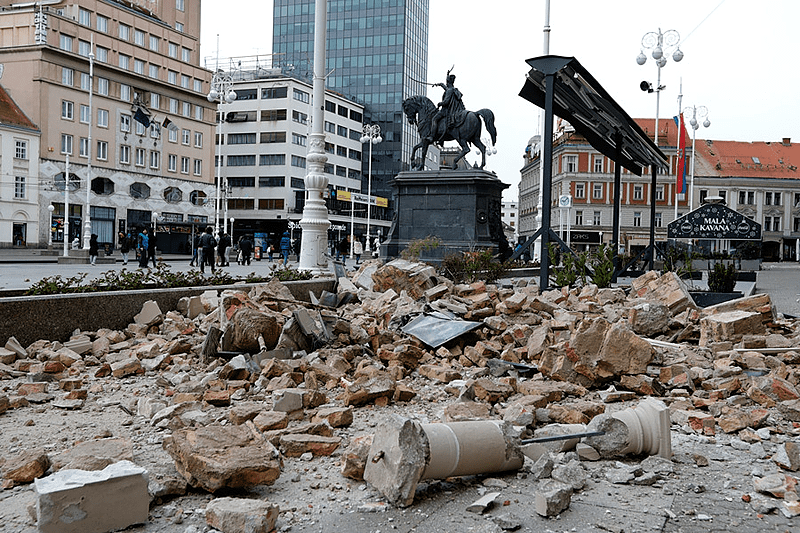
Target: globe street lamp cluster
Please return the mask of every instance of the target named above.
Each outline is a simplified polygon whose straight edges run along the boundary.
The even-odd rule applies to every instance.
[[[217,102],[218,128],[217,136],[221,137],[222,133],[223,115],[221,110],[221,106],[224,102],[229,104],[236,100],[237,96],[233,88],[233,80],[230,74],[217,69],[212,78],[210,91],[207,96],[208,102]],[[215,234],[219,236],[219,225],[221,194],[221,169],[222,165],[221,158],[221,140],[217,142],[216,185],[215,218]],[[227,219],[224,220],[224,231],[227,232]]]
[[[359,141],[362,143],[369,143],[368,181],[367,202],[367,218],[365,251],[368,255],[370,251],[370,242],[371,236],[370,232],[371,210],[371,205],[372,201],[371,190],[372,164],[372,146],[379,143],[383,140],[380,134],[380,126],[377,124],[365,124],[363,127],[363,134]]]
[[[667,63],[667,56],[671,51],[673,62],[680,62],[684,56],[683,52],[679,49],[680,35],[676,30],[668,30],[662,33],[660,29],[656,32],[649,32],[644,35],[641,42],[642,49],[636,59],[638,65],[643,65],[647,62],[647,57],[644,52],[645,49],[652,50],[652,56],[655,61],[658,68],[657,83],[655,89],[649,82],[644,81],[640,84],[640,88],[644,91],[651,93],[656,92],[655,144],[658,145],[658,131],[660,104],[660,92],[666,87],[661,85],[661,70]]]
[[[704,106],[692,106],[684,108],[684,115],[693,117],[688,121],[693,130],[692,145],[692,154],[689,187],[689,211],[691,212],[693,208],[693,190],[695,166],[695,155],[696,133],[700,126],[699,120],[705,119],[702,123],[703,127],[708,128],[712,124],[708,118],[708,109]]]

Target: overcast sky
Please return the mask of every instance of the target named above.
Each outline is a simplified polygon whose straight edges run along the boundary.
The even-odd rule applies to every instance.
[[[778,141],[787,136],[800,143],[800,70],[797,66],[800,49],[800,0],[677,0],[656,2],[649,0],[551,0],[550,27],[550,54],[576,57],[632,118],[655,117],[656,95],[640,91],[639,84],[645,79],[655,86],[658,70],[651,56],[643,67],[635,63],[645,33],[676,29],[685,58],[677,64],[670,59],[661,72],[660,118],[667,119],[677,114],[679,89],[682,78],[683,106],[706,106],[712,126],[697,130],[698,139],[749,141]],[[429,82],[442,82],[452,65],[467,109],[491,108],[495,113],[498,132],[497,154],[487,158],[487,167],[512,186],[504,193],[504,200],[516,200],[523,152],[530,137],[538,133],[539,109],[518,96],[528,69],[525,59],[542,55],[545,0],[430,0]],[[219,34],[219,55],[225,57],[271,53],[272,1],[259,0],[203,0],[201,58],[214,59]],[[427,96],[438,103],[442,90],[433,87]],[[473,150],[468,160],[477,160]]]

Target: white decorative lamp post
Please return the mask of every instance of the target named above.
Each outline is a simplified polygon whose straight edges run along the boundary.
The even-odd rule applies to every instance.
[[[656,32],[649,32],[643,36],[641,43],[642,49],[636,59],[638,65],[643,65],[648,61],[643,49],[652,49],[652,57],[656,62],[657,68],[657,83],[655,88],[648,82],[644,81],[640,84],[640,88],[644,91],[649,92],[656,92],[655,142],[658,146],[658,131],[660,104],[660,92],[666,87],[661,85],[661,70],[667,63],[667,59],[666,55],[671,52],[673,61],[679,62],[683,59],[684,53],[679,49],[680,35],[676,30],[668,30],[662,34],[660,29]]]
[[[219,235],[220,225],[221,179],[221,174],[222,160],[221,153],[223,121],[223,115],[221,109],[222,103],[231,103],[236,100],[237,96],[233,88],[233,80],[230,74],[224,72],[219,69],[218,56],[217,58],[217,68],[212,78],[210,91],[207,96],[208,102],[217,102],[217,113],[218,117],[216,142],[217,146],[216,154],[216,190],[215,213],[215,235]],[[225,231],[227,231],[227,221],[224,221]]]
[[[689,200],[688,204],[690,213],[693,209],[693,190],[695,166],[695,158],[696,132],[699,128],[700,125],[699,120],[705,119],[702,124],[706,128],[710,127],[711,123],[707,117],[708,115],[708,109],[704,106],[693,106],[684,108],[684,115],[692,114],[689,123],[693,130],[692,145],[692,154],[690,175],[689,188]]]
[[[90,243],[91,230],[90,209],[90,198],[92,175],[92,133],[93,111],[92,101],[93,89],[93,66],[95,56],[93,50],[94,50],[93,35],[92,36],[90,45],[89,62],[89,92],[88,101],[89,113],[87,147],[87,157],[88,163],[87,167],[86,190],[86,195],[84,219],[83,244],[83,248],[88,251]]]
[[[382,138],[380,135],[380,126],[377,124],[365,124],[363,127],[363,136],[359,139],[363,143],[369,143],[368,181],[367,208],[367,216],[366,239],[365,251],[369,256],[371,235],[370,233],[371,207],[372,200],[371,191],[372,165],[372,149],[373,145],[382,142]]]
[[[53,239],[53,213],[55,208],[51,203],[47,208],[49,212],[48,240],[48,249],[52,249]]]
[[[325,153],[324,112],[325,88],[324,84],[325,72],[327,11],[327,2],[323,0],[315,0],[315,30],[314,55],[312,131],[308,145],[307,160],[308,173],[305,177],[305,200],[302,218],[299,223],[303,231],[298,269],[320,274],[327,271],[327,236],[330,225],[327,208],[323,196],[329,181],[324,172],[327,157]]]
[[[231,243],[232,247],[235,243],[234,234],[234,225],[235,217],[230,217],[230,231]]]

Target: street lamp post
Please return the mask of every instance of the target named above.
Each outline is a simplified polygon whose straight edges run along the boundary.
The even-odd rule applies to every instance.
[[[54,232],[53,223],[53,214],[55,207],[50,203],[47,208],[49,212],[48,241],[48,249],[52,249],[53,239],[53,230]]]
[[[69,257],[69,242],[70,234],[69,207],[70,209],[69,200],[70,172],[70,165],[69,154],[66,154],[65,163],[65,203],[63,229],[63,257]]]
[[[638,65],[643,65],[648,61],[643,49],[652,49],[652,57],[656,62],[657,68],[657,82],[655,90],[649,82],[644,81],[640,84],[640,88],[644,91],[649,92],[656,92],[655,142],[658,146],[658,131],[660,104],[660,92],[666,87],[661,85],[661,70],[667,63],[666,54],[672,52],[672,60],[679,63],[683,58],[684,54],[679,48],[680,36],[676,30],[668,30],[662,33],[659,27],[658,32],[649,32],[644,35],[641,42],[642,49],[636,59]]]
[[[232,247],[235,243],[234,234],[234,225],[235,217],[230,217],[230,226],[231,232],[230,230],[231,243]]]
[[[88,98],[89,116],[88,127],[87,150],[87,158],[88,162],[87,169],[86,189],[85,216],[83,242],[83,248],[88,251],[90,243],[91,230],[90,211],[90,198],[92,174],[92,135],[93,109],[92,105],[93,85],[93,68],[95,56],[93,50],[94,50],[93,35],[92,35],[90,44],[89,63],[89,93]]]
[[[371,205],[372,201],[371,192],[372,164],[372,149],[373,145],[382,142],[382,138],[380,135],[380,126],[377,124],[365,124],[363,127],[363,134],[360,139],[361,143],[369,143],[368,181],[367,208],[367,215],[366,238],[365,252],[369,255],[370,249],[370,237]]]
[[[218,127],[216,143],[217,147],[216,164],[216,190],[215,213],[215,234],[219,235],[220,226],[219,222],[220,214],[221,190],[221,176],[222,158],[221,154],[223,119],[221,107],[223,103],[231,103],[236,100],[237,95],[233,89],[233,80],[230,74],[224,72],[219,69],[219,60],[217,56],[217,68],[212,78],[210,91],[207,96],[208,102],[217,102]],[[227,221],[224,221],[225,230],[227,230]]]
[[[692,117],[689,122],[689,123],[693,130],[692,145],[692,154],[690,175],[689,188],[689,200],[688,204],[690,213],[693,208],[693,192],[695,165],[695,160],[696,156],[695,152],[696,138],[696,133],[700,125],[699,120],[705,119],[702,124],[706,128],[710,127],[711,123],[707,117],[708,115],[708,109],[704,106],[692,106],[684,109],[684,114],[688,114],[691,112]]]
[[[154,245],[153,250],[154,258],[156,254],[156,246],[158,245],[157,240],[157,223],[161,214],[155,211],[153,214],[153,230],[152,237]]]

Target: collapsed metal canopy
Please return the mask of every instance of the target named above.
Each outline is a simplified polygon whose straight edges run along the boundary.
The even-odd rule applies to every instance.
[[[548,55],[526,60],[531,67],[519,96],[544,109],[546,102],[546,79],[550,76],[554,77],[553,113],[566,120],[597,150],[639,177],[645,166],[655,166],[662,170],[667,170],[667,158],[655,144],[582,65],[573,57]]]

